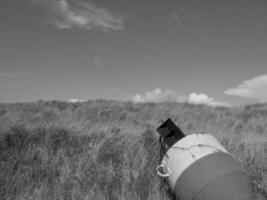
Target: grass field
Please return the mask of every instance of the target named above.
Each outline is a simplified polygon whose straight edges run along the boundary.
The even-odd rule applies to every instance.
[[[160,125],[161,121],[170,117],[187,135],[199,131],[209,132],[217,138],[236,159],[240,161],[250,177],[255,193],[256,199],[267,199],[267,104],[261,104],[229,108],[177,103],[158,103],[136,104],[129,102],[98,100],[92,101],[80,103],[70,103],[54,101],[48,102],[41,101],[32,103],[0,104],[0,200],[116,200],[167,200],[172,198],[168,188],[157,175],[155,169],[159,161],[159,152],[158,135],[155,130]]]

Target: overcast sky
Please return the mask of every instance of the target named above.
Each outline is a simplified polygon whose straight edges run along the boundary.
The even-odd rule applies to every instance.
[[[254,102],[267,101],[267,0],[261,0],[163,0],[22,0],[0,0],[0,102],[8,102],[44,100],[93,99],[100,98],[126,100],[133,100],[137,102],[173,100],[177,101],[206,102],[211,105],[235,105]]]

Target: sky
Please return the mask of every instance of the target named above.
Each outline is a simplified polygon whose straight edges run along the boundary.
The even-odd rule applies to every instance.
[[[267,102],[267,0],[163,0],[22,0],[0,0],[0,102],[20,102],[42,100],[69,100],[73,101],[95,99],[131,100],[135,102],[162,101],[169,101],[203,103],[214,106],[219,105],[240,105],[250,103]]]

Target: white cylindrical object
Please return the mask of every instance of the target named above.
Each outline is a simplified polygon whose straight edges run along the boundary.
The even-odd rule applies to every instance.
[[[239,163],[235,161],[223,146],[219,143],[215,137],[209,134],[192,134],[183,138],[174,144],[166,153],[163,158],[161,166],[163,169],[164,173],[168,178],[169,183],[172,190],[176,195],[176,197],[182,200],[197,200],[201,199],[210,200],[215,199],[230,199],[231,195],[242,196],[242,200],[252,200],[253,198],[249,180],[243,169],[241,167]],[[217,188],[223,192],[219,193],[216,189],[217,184]],[[225,195],[229,196],[226,198]]]

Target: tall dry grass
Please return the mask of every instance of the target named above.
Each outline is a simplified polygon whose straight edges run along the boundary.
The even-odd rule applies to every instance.
[[[251,178],[252,184],[255,191],[256,199],[267,199],[267,105],[262,104],[231,108],[220,107],[216,108],[203,105],[197,105],[173,103],[159,103],[137,104],[126,102],[95,100],[81,103],[51,102],[44,102],[9,104],[0,104],[0,199],[7,200],[32,200],[47,200],[51,199],[66,200],[105,200],[153,200],[167,200],[172,198],[167,186],[157,175],[155,169],[159,161],[159,153],[158,134],[154,131],[161,121],[171,117],[187,135],[197,131],[204,131],[215,135],[236,159],[240,161]]]

